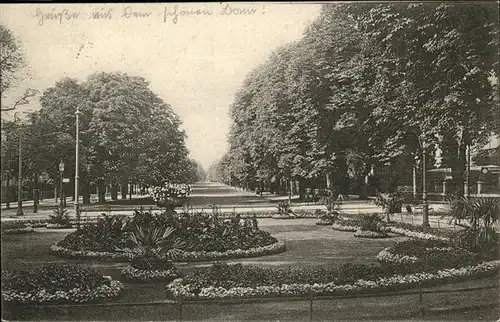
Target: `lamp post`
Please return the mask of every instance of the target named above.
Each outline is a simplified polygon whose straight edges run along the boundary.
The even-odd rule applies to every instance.
[[[20,130],[19,136],[19,140],[18,145],[19,145],[18,150],[19,148],[18,155],[19,153],[18,172],[18,199],[17,216],[22,216],[24,215],[23,208],[22,183],[22,135]]]
[[[423,221],[422,226],[428,227],[431,225],[429,224],[428,207],[427,193],[426,184],[426,145],[425,140],[419,137],[418,137],[422,150],[422,200],[423,204],[422,207],[423,217]]]
[[[65,166],[63,161],[61,160],[59,164],[60,180],[60,214],[62,214],[64,208],[63,193],[63,176],[64,168]]]
[[[6,170],[6,189],[5,191],[7,192],[6,205],[6,209],[10,209],[10,195],[11,197],[10,190],[10,174],[11,176],[10,170]]]
[[[76,158],[75,163],[75,195],[74,210],[76,215],[78,228],[80,224],[79,196],[79,115],[80,113],[78,105],[75,113],[76,117],[76,134],[75,155]]]

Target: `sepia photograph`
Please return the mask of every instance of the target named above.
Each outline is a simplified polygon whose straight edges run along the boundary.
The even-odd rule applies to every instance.
[[[1,220],[1,319],[7,321],[500,321],[500,170],[499,1],[326,1],[314,2],[16,3],[0,4]]]

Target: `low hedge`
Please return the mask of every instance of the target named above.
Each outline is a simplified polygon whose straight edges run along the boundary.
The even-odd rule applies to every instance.
[[[16,304],[67,303],[65,302],[76,303],[94,301],[115,297],[119,295],[123,289],[122,283],[103,276],[92,268],[82,265],[58,264],[47,264],[32,269],[16,271],[2,271],[1,288],[2,300],[8,303]]]

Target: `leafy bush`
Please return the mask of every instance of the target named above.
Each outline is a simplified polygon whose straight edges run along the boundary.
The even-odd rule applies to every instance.
[[[400,213],[404,200],[403,196],[398,192],[386,194],[378,194],[373,201],[374,204],[383,208],[387,215],[387,222],[391,221],[389,216],[395,213]]]
[[[101,217],[95,222],[81,227],[74,232],[68,235],[60,242],[60,246],[76,250],[85,250],[106,251],[110,252],[115,251],[116,248],[126,248],[127,235],[123,232],[127,232],[128,221],[125,216],[111,216],[103,213]]]
[[[277,207],[278,209],[278,213],[281,215],[288,215],[291,213],[292,213],[291,205],[287,202],[283,201],[284,202],[280,202]]]
[[[36,290],[45,290],[50,293],[58,291],[68,291],[76,288],[87,289],[91,289],[104,284],[109,286],[109,280],[103,277],[100,273],[89,267],[82,265],[60,264],[47,264],[31,269],[15,271],[2,271],[1,285],[2,291],[7,290],[15,290],[19,292],[32,292]]]
[[[449,213],[452,217],[451,221],[465,229],[460,231],[454,236],[455,243],[475,253],[481,254],[486,257],[491,258],[498,258],[500,242],[496,229],[498,225],[500,214],[500,198],[481,197],[467,198],[464,197],[460,198],[454,198],[449,201],[451,209]]]
[[[177,238],[171,238],[175,230],[171,227],[163,228],[151,226],[139,226],[135,225],[132,232],[129,232],[127,242],[130,246],[126,248],[117,250],[133,253],[134,257],[139,257],[147,259],[152,258],[163,258],[172,259],[176,257],[176,255],[180,253],[184,244]]]
[[[366,230],[379,232],[382,225],[383,217],[379,214],[374,213],[376,214],[361,214],[359,217],[359,226],[360,224],[362,230]]]
[[[317,217],[319,217],[321,221],[317,224],[327,223],[325,224],[332,224],[340,219],[340,213],[342,201],[338,200],[335,195],[330,195],[322,199],[323,204],[326,206],[327,210],[326,212],[321,210],[317,210]]]
[[[67,213],[67,209],[65,208],[61,209],[57,208],[53,210],[53,214],[51,215],[50,216],[49,223],[53,224],[57,224],[63,226],[71,226],[69,216]]]

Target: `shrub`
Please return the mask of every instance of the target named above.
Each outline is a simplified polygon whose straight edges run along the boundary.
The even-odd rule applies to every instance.
[[[383,218],[380,214],[364,214],[360,215],[358,219],[361,230],[367,230],[372,231],[379,232],[382,224]]]
[[[133,231],[128,233],[128,240],[125,242],[131,246],[123,249],[119,249],[120,251],[129,252],[135,255],[129,257],[141,257],[146,259],[153,258],[161,258],[174,259],[180,252],[184,244],[177,238],[173,238],[172,236],[175,231],[172,227],[163,228],[151,226],[139,226],[135,225]]]
[[[67,211],[66,207],[61,209],[57,208],[53,210],[53,213],[54,214],[50,215],[49,223],[54,224],[56,224],[62,226],[71,226],[71,225],[68,213],[67,215]]]
[[[404,199],[402,195],[398,192],[386,194],[378,194],[373,201],[374,204],[383,208],[387,215],[387,222],[391,221],[389,216],[395,213],[400,213],[403,203]]]
[[[279,203],[278,206],[277,205],[279,215],[285,216],[289,216],[288,215],[293,212],[292,211],[290,203],[283,201]]]
[[[455,224],[464,228],[464,230],[457,232],[453,238],[457,244],[473,252],[489,258],[497,258],[499,254],[500,241],[497,233],[495,229],[499,220],[500,212],[500,198],[481,197],[467,198],[463,197],[461,198],[454,198],[449,201],[451,209],[449,214]]]

